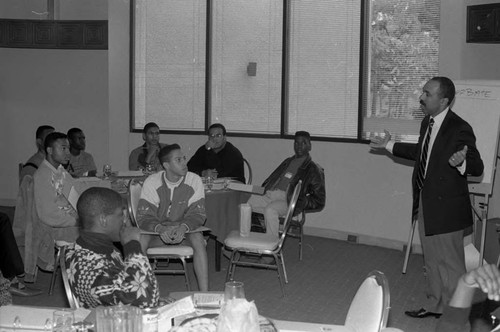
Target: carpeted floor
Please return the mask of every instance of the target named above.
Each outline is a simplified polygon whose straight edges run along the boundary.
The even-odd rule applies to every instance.
[[[290,238],[285,245],[285,256],[289,282],[286,286],[287,296],[283,299],[276,271],[241,267],[236,269],[235,279],[244,282],[247,299],[255,301],[260,314],[272,318],[288,320],[335,324],[343,324],[351,301],[358,287],[369,272],[375,269],[383,272],[389,280],[391,303],[391,309],[388,323],[388,327],[396,327],[407,332],[434,331],[437,320],[433,318],[413,319],[404,315],[405,310],[417,308],[424,289],[424,281],[422,270],[423,259],[421,255],[412,255],[405,276],[401,272],[404,253],[400,251],[310,236],[306,236],[303,261],[298,260],[298,248],[296,240]],[[48,291],[51,273],[40,271],[35,286],[46,291],[41,295],[29,298],[14,297],[14,304],[42,306],[67,306],[61,278],[58,276],[54,294],[48,297]],[[210,286],[211,290],[223,290],[228,259],[222,258],[222,271],[214,272],[214,245],[212,240],[208,244]],[[166,296],[171,291],[185,291],[183,276],[160,275],[158,279],[160,283],[162,296]],[[193,291],[197,289],[191,263],[191,282]],[[0,211],[11,213],[11,211],[0,208]]]

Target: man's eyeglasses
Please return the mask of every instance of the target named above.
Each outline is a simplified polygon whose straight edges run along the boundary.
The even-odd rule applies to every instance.
[[[209,138],[220,138],[224,135],[219,133],[217,134],[208,135]]]

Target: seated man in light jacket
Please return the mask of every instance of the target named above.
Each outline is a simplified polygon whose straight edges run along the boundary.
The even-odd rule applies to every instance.
[[[186,240],[186,245],[190,245],[193,249],[193,263],[200,291],[208,291],[208,262],[205,241],[201,232],[191,232],[204,224],[206,219],[204,187],[201,178],[197,175],[188,171],[186,157],[177,143],[162,148],[159,153],[159,158],[162,163],[163,171],[150,175],[144,182],[137,210],[137,217],[138,223],[143,230],[157,232],[159,236],[151,235],[149,247],[156,247],[166,244],[177,244]]]
[[[39,245],[35,245],[34,252],[42,262],[47,264],[41,268],[52,269],[54,261],[54,240],[61,240],[71,242],[75,241],[79,233],[76,212],[62,192],[66,182],[74,180],[70,174],[64,169],[63,165],[69,161],[69,143],[66,135],[58,132],[53,132],[46,137],[45,144],[46,159],[41,164],[34,175],[34,196],[36,211],[40,221],[33,225],[33,241],[39,241]]]

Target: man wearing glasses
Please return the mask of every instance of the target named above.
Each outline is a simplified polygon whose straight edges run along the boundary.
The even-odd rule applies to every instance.
[[[240,151],[234,145],[227,141],[226,136],[226,129],[222,124],[218,123],[210,125],[208,132],[208,139],[206,143],[198,149],[192,158],[188,161],[188,170],[203,177],[229,177],[239,181],[245,184],[243,157]]]

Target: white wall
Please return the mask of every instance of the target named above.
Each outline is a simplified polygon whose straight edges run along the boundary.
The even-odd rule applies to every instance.
[[[109,51],[76,51],[0,49],[0,150],[4,160],[0,165],[0,204],[13,203],[17,193],[17,163],[25,160],[34,151],[34,131],[40,123],[52,123],[61,131],[78,124],[86,133],[89,152],[93,153],[99,166],[109,161],[115,169],[126,169],[128,152],[142,142],[140,134],[129,133],[129,1],[109,1]],[[346,234],[358,234],[363,243],[379,243],[386,246],[401,246],[406,240],[409,228],[411,204],[411,167],[400,160],[394,160],[384,155],[371,154],[367,145],[363,144],[324,142],[313,141],[312,157],[325,168],[327,183],[327,205],[323,212],[309,215],[306,231],[313,234],[346,238]],[[493,45],[488,49],[491,56],[488,60],[463,57],[468,51],[482,46],[457,44],[461,39],[456,36],[456,31],[464,31],[465,22],[462,16],[465,6],[462,1],[442,0],[441,72],[456,79],[471,78],[462,76],[465,59],[468,67],[466,73],[473,72],[486,73],[485,63],[497,61],[499,45]],[[284,158],[292,153],[292,140],[243,138],[229,137],[230,141],[240,148],[251,163],[254,171],[254,183],[260,183]],[[162,135],[162,142],[180,142],[189,157],[206,137],[192,135]],[[493,72],[489,78],[500,79],[500,74]]]

